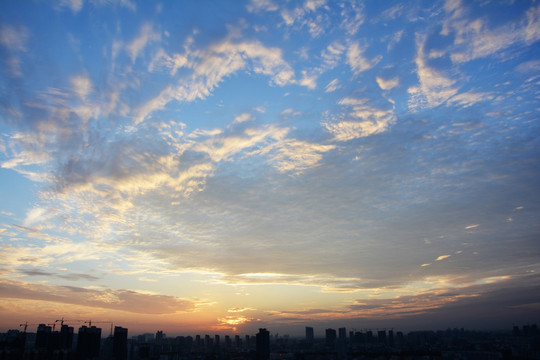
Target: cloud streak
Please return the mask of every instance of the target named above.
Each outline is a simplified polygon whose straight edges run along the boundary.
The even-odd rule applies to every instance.
[[[192,301],[177,298],[173,296],[158,295],[143,293],[131,290],[95,289],[89,289],[80,287],[64,286],[51,286],[3,280],[0,283],[0,296],[3,298],[13,298],[29,300],[37,300],[102,308],[141,314],[169,314],[180,312],[192,311],[196,303]]]

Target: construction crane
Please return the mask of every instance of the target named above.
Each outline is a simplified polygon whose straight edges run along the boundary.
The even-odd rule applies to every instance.
[[[24,326],[24,333],[26,333],[28,325],[41,325],[36,323],[35,324],[31,323],[30,324],[27,322],[24,323],[19,325],[20,327],[23,326]]]
[[[64,324],[64,322],[76,322],[81,323],[85,321],[81,320],[66,320],[62,317],[63,318],[59,320],[55,320],[55,325],[58,322],[60,322],[61,328]]]
[[[106,323],[110,324],[110,336],[114,335],[113,334],[113,322],[109,321],[96,321],[88,320],[90,321],[85,321],[83,322],[89,324],[90,328],[92,325],[92,323]]]

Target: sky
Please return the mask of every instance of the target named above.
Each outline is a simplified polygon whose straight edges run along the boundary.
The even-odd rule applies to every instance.
[[[335,0],[161,1],[107,0],[6,1],[0,3],[0,331],[19,328],[19,324],[53,323],[63,318],[76,328],[86,321],[128,327],[130,334],[162,330],[169,334],[246,334],[264,326],[273,333],[301,335],[309,325],[322,337],[325,327],[392,328],[402,331],[462,327],[469,329],[506,329],[540,321],[540,3],[533,1],[347,1]]]

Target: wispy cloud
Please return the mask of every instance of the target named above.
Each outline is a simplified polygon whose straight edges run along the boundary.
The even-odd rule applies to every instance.
[[[377,108],[369,104],[370,100],[368,99],[344,98],[338,103],[350,110],[339,118],[330,119],[322,124],[334,136],[334,140],[339,141],[347,141],[380,133],[386,131],[396,120],[393,109],[394,108],[386,109]]]
[[[455,37],[454,44],[456,49],[452,51],[451,58],[454,63],[462,63],[488,56],[519,43],[531,43],[540,39],[540,6],[534,6],[528,9],[521,22],[504,25],[495,28],[491,28],[488,22],[483,18],[470,18],[467,6],[459,1],[447,1],[445,7],[448,17],[444,24],[442,32],[445,35],[455,32]]]
[[[388,79],[384,79],[380,77],[376,77],[376,79],[377,83],[382,90],[390,90],[395,87],[399,85],[399,79],[397,78]]]
[[[439,71],[431,67],[427,64],[425,50],[425,36],[417,34],[416,38],[417,54],[415,60],[419,82],[419,86],[410,87],[408,91],[411,95],[409,103],[410,108],[415,109],[421,108],[426,106],[430,107],[434,107],[443,103],[451,97],[459,92],[455,86],[456,81],[445,75]]]
[[[133,63],[135,61],[139,54],[149,43],[154,42],[159,42],[161,39],[161,34],[153,29],[153,24],[147,23],[141,27],[139,35],[133,39],[130,43],[125,46],[130,55]]]
[[[18,77],[22,75],[22,71],[19,56],[23,53],[27,51],[27,44],[30,34],[29,30],[25,27],[20,25],[19,26],[1,25],[0,28],[0,43],[6,50],[7,55],[5,61],[7,65],[7,68],[11,76]]]
[[[176,54],[171,57],[162,54],[161,58],[170,59],[163,64],[172,68],[173,74],[180,66],[188,66],[193,72],[190,78],[180,80],[178,86],[168,86],[158,95],[137,109],[135,115],[135,124],[140,123],[153,112],[162,109],[171,101],[189,102],[199,99],[203,99],[210,95],[215,88],[227,77],[243,69],[248,69],[256,73],[270,76],[273,83],[282,86],[295,82],[293,68],[283,60],[281,50],[277,48],[269,48],[258,42],[238,41],[235,34],[235,30],[232,30],[230,35],[225,39],[214,44],[205,49],[195,50],[186,49],[186,54]],[[182,59],[189,58],[189,64]]]
[[[376,65],[381,61],[382,57],[381,55],[374,56],[373,58],[369,59],[364,55],[367,48],[367,45],[362,45],[358,42],[354,42],[350,44],[347,50],[347,62],[350,66],[353,72],[356,74],[363,72],[372,68]]]
[[[179,312],[194,311],[196,302],[167,295],[151,294],[130,290],[98,289],[68,286],[53,286],[27,283],[15,281],[0,280],[0,297],[5,298],[14,298],[30,300],[38,300],[69,304],[74,304],[144,314],[170,314]]]

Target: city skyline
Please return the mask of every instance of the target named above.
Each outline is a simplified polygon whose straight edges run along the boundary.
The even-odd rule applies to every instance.
[[[63,0],[55,2],[3,1],[0,10],[0,331],[48,319],[110,320],[136,333],[160,329],[167,333],[255,333],[260,327],[292,335],[305,328],[397,328],[403,331],[446,328],[509,329],[515,324],[540,323],[540,100],[540,5],[535,2],[396,1],[384,2],[310,0],[285,2],[272,0],[155,2],[127,0]]]

